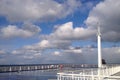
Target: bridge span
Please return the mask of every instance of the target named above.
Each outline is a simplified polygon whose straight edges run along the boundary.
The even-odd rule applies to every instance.
[[[53,69],[58,69],[59,68],[59,64],[25,64],[23,65],[0,65],[0,73],[7,72],[13,72],[26,71],[39,70]]]
[[[25,64],[23,65],[0,65],[0,73],[9,72],[14,72],[27,71],[38,70],[42,70],[55,69],[69,68],[80,68],[85,67],[83,68],[88,67],[92,67],[90,66],[95,67],[97,67],[95,65],[91,65],[81,64]]]

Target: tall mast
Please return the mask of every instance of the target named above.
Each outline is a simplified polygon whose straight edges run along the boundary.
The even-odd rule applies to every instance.
[[[97,36],[98,46],[98,68],[101,68],[102,66],[102,60],[101,47],[101,36],[100,27],[98,23],[98,26]]]

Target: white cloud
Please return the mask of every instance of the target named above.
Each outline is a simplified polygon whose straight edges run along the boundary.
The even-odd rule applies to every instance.
[[[1,31],[4,37],[16,37],[18,36],[23,37],[21,36],[25,37],[28,37],[32,35],[31,32],[20,29],[15,26],[11,25],[8,25],[8,27],[5,27],[1,29]]]
[[[36,59],[41,57],[41,53],[39,53],[32,51],[34,52],[29,53],[29,52],[20,56],[24,59],[29,59],[27,60],[32,59]]]
[[[4,50],[0,50],[0,54],[5,54],[6,52]]]
[[[72,48],[74,49],[64,50],[66,53],[74,53],[81,54],[82,53],[82,49],[78,49]]]
[[[20,54],[19,51],[15,50],[10,53],[14,54]]]
[[[37,34],[42,30],[37,26],[29,23],[25,23],[25,25],[24,23],[22,28],[20,28],[17,26],[13,25],[9,25],[6,27],[1,28],[0,31],[1,32],[0,36],[2,36],[4,38],[19,37],[24,37],[24,38],[33,36],[33,35]]]
[[[33,59],[33,56],[23,56],[24,59]]]
[[[78,63],[76,62],[80,63],[84,62],[83,63],[93,64],[97,64],[97,48],[82,48],[80,49],[70,49],[66,50],[62,53],[65,53],[63,54],[66,58],[67,60],[69,58],[70,61],[74,61],[74,63]],[[119,60],[120,62],[120,57],[119,59],[120,55],[120,47],[114,47],[110,48],[102,48],[102,59],[106,59],[105,60],[108,64],[111,63],[120,63]],[[76,52],[78,53],[80,54],[76,54]]]
[[[31,47],[31,49],[46,49],[50,48],[48,49],[54,48],[61,49],[65,49],[69,48],[69,47],[71,44],[73,40],[81,40],[92,39],[93,35],[95,38],[96,30],[91,30],[93,29],[79,27],[73,28],[73,23],[71,22],[67,22],[67,23],[60,25],[56,25],[55,28],[54,32],[48,35],[45,35],[39,36],[43,38],[43,40],[42,40],[38,43],[34,44],[30,46],[25,46],[29,48]],[[76,54],[78,52],[82,52],[80,51],[76,51],[75,49]]]
[[[111,0],[103,0],[105,1],[101,2],[94,7],[93,10],[92,9],[86,21],[85,22],[89,28],[97,29],[95,28],[97,27],[96,22],[97,22],[99,21],[101,28],[103,40],[110,41],[119,41],[120,39],[120,7],[119,9],[120,5],[120,0],[115,0],[117,1]]]
[[[56,51],[52,54],[56,56],[60,56],[61,53],[58,51]]]
[[[97,64],[97,48],[93,48],[89,47],[91,48],[87,47],[87,48],[84,47],[79,49],[73,48],[62,50],[51,50],[49,53],[49,50],[46,54],[44,51],[37,50],[27,49],[24,48],[23,50],[23,48],[19,50],[14,51],[12,51],[16,53],[17,52],[19,53],[15,54],[3,54],[5,55],[1,57],[2,61],[1,62],[0,60],[0,62],[3,63],[3,62],[2,62],[4,59],[4,62],[4,63],[8,63],[13,62],[13,57],[15,57],[14,59],[15,63],[19,63],[24,61],[24,63],[33,63],[31,62],[38,63],[63,63],[61,62],[68,63],[84,63],[93,64]],[[120,63],[119,60],[120,62],[120,47],[114,47],[110,48],[102,48],[102,58],[105,59],[106,62],[109,63]],[[6,59],[7,57],[7,60],[5,60]]]
[[[73,28],[73,22],[67,22],[67,23],[60,25],[56,25],[55,28],[56,28],[54,32],[49,35],[46,36],[45,34],[43,38],[50,39],[51,39],[54,40],[52,39],[59,40],[81,40],[90,39],[91,36],[91,39],[94,35],[95,37],[96,31],[96,30],[90,28],[86,28],[80,27]]]
[[[102,38],[105,40],[110,41],[119,41],[120,39],[120,27],[119,29],[120,23],[120,15],[119,17],[120,11],[120,1],[118,0],[115,1],[111,0],[105,0],[96,5],[90,13],[86,21],[85,22],[87,26],[87,28],[79,27],[73,27],[73,22],[68,22],[64,24],[55,26],[55,29],[51,34],[47,35],[43,35],[43,39],[39,42],[35,44],[25,46],[20,49],[12,51],[12,56],[9,55],[9,57],[8,61],[4,60],[4,62],[8,63],[9,61],[13,62],[12,61],[13,56],[16,56],[15,61],[16,59],[16,63],[20,61],[21,62],[29,60],[28,62],[32,62],[39,61],[38,63],[49,63],[53,62],[53,63],[57,62],[76,63],[97,63],[97,49],[93,47],[89,47],[77,49],[72,47],[70,49],[71,43],[74,40],[82,40],[91,39],[96,36],[96,24],[99,20],[100,22],[102,34]],[[51,0],[41,0],[40,2],[36,0],[37,1],[30,0],[26,0],[23,2],[25,3],[20,5],[21,1],[20,0],[12,1],[2,0],[0,4],[0,10],[4,8],[3,12],[0,12],[0,15],[4,15],[8,17],[6,18],[11,21],[23,21],[28,20],[32,21],[37,20],[53,20],[57,18],[62,18],[68,15],[74,11],[78,6],[78,5],[79,4],[75,5],[77,1],[75,0],[67,0],[67,2],[61,4]],[[10,25],[4,28],[1,28],[0,32],[0,36],[8,37],[30,37],[40,32],[41,31],[39,27],[35,25],[28,23],[24,23],[22,27],[18,27],[14,25]],[[116,47],[112,48],[103,48],[102,51],[102,55],[104,59],[105,59],[107,63],[120,63],[120,49],[119,47]],[[53,50],[53,52],[48,50],[52,48],[53,49],[60,49],[57,51]],[[7,56],[2,56],[4,59],[8,58]],[[5,51],[0,51],[0,53],[5,53]],[[15,6],[18,5],[18,7],[12,7]],[[30,5],[32,4],[33,6]]]
[[[34,50],[39,52],[40,50],[40,52],[43,51],[47,50],[48,49],[63,49],[67,48],[70,44],[71,42],[70,41],[58,40],[42,40],[39,42],[31,45],[27,45],[23,47],[21,51],[26,52],[27,51]]]
[[[50,42],[47,40],[43,40],[39,42],[32,45],[27,45],[23,47],[23,50],[27,51],[25,50],[31,51],[29,50],[41,51],[45,49],[52,48],[49,46],[51,46]]]
[[[37,59],[41,57],[41,51],[40,50],[38,51],[38,50],[33,50],[33,49],[25,49],[26,48],[18,49],[18,50],[14,50],[11,53],[12,56],[16,56],[17,58],[16,59],[19,59],[15,61],[18,61],[18,62],[21,61],[22,62],[22,60],[28,61],[27,60],[34,60],[34,59]],[[9,59],[11,59],[13,57],[9,56]],[[21,59],[23,59],[21,60]]]
[[[39,46],[44,48],[50,46],[50,42],[47,40],[43,40],[39,43],[38,44]]]
[[[1,0],[0,5],[0,15],[2,15],[6,17],[9,21],[17,22],[18,21],[34,21],[38,20],[42,21],[46,20],[50,20],[50,21],[55,19],[59,19],[65,17],[70,14],[74,12],[74,10],[75,10],[82,4],[79,1],[75,0],[67,0],[63,2],[65,3],[59,3],[53,0]]]

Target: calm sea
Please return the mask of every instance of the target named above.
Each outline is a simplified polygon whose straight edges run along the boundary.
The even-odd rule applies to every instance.
[[[16,72],[4,73],[0,73],[0,80],[44,80],[53,79],[57,79],[57,76],[56,75],[58,71],[56,70],[37,70],[35,71],[28,71]]]

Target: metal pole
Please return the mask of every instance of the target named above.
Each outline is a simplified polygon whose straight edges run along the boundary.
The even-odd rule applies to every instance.
[[[100,27],[98,25],[98,33],[97,37],[98,41],[98,68],[101,68],[102,66],[102,62],[101,49],[101,38]]]

